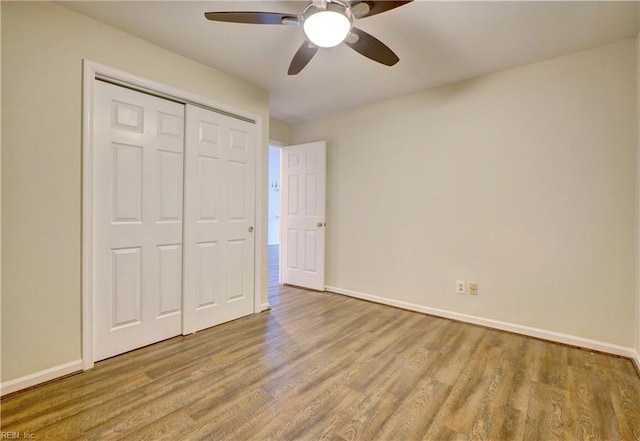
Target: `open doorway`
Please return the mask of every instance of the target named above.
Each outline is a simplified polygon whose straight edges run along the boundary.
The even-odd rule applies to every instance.
[[[272,143],[269,147],[268,227],[268,253],[269,259],[268,286],[272,288],[282,284],[293,285],[319,291],[325,291],[325,283],[326,177],[326,141],[311,142],[282,148]],[[269,289],[270,297],[277,289]]]
[[[269,149],[269,163],[268,176],[269,180],[268,201],[268,287],[277,286],[280,282],[280,272],[279,268],[280,252],[280,198],[281,178],[280,174],[281,154],[281,148],[270,144]]]

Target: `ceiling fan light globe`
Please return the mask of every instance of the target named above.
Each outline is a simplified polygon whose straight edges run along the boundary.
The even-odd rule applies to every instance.
[[[344,41],[351,29],[352,22],[347,16],[338,12],[330,10],[322,10],[312,14],[305,18],[303,25],[304,32],[309,40],[314,44],[319,47],[327,48],[336,46]]]

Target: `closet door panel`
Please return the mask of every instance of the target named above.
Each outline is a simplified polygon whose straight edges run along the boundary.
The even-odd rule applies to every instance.
[[[96,361],[181,334],[182,272],[184,106],[176,103],[96,80],[94,100],[94,229],[95,235],[94,352]]]
[[[255,177],[255,159],[257,142],[255,125],[199,107],[186,105],[185,203],[185,248],[183,333],[187,334],[253,313],[254,297],[254,267]]]

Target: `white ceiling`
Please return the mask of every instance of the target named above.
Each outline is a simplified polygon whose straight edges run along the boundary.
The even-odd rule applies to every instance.
[[[270,115],[283,120],[293,122],[311,119],[400,95],[554,57],[635,36],[639,28],[639,2],[552,2],[530,1],[496,2],[449,2],[417,1],[385,13],[356,21],[356,26],[375,36],[396,52],[401,60],[395,67],[387,67],[373,62],[343,45],[330,49],[321,49],[298,76],[286,75],[290,60],[304,39],[302,29],[295,27],[221,23],[207,21],[202,14],[208,11],[242,10],[247,11],[301,12],[307,1],[237,1],[169,1],[63,2],[65,6],[218,70],[234,75],[270,91]]]

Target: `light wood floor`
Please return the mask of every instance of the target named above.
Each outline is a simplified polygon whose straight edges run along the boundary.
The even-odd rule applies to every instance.
[[[640,381],[631,361],[356,300],[338,295],[276,286],[270,288],[272,311],[248,317],[186,337],[179,337],[101,362],[91,371],[7,398],[1,403],[2,431],[32,432],[37,440],[280,440],[563,440],[640,440]]]

